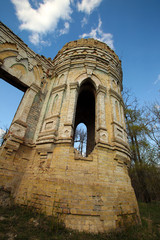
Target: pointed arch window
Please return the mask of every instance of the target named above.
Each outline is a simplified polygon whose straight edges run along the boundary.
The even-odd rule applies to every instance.
[[[79,89],[79,93],[77,103],[75,119],[74,130],[74,140],[75,138],[76,130],[77,126],[81,123],[85,124],[87,130],[86,149],[86,156],[87,156],[93,151],[95,144],[95,93],[96,91],[91,79],[86,79]]]

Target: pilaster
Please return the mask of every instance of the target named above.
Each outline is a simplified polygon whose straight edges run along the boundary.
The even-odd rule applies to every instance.
[[[70,83],[69,88],[70,91],[69,98],[68,112],[67,113],[66,122],[64,124],[63,131],[59,131],[61,132],[61,136],[59,136],[59,140],[62,141],[62,142],[68,140],[66,141],[70,142],[72,141],[73,133],[73,126],[75,118],[76,106],[78,94],[79,84],[76,82],[72,83]]]
[[[9,152],[14,150],[17,151],[21,143],[25,140],[24,137],[26,132],[27,126],[27,119],[28,115],[33,103],[34,99],[36,95],[40,89],[37,85],[33,84],[26,91],[22,100],[15,116],[13,120],[10,128],[9,131],[6,136],[5,141],[3,145],[4,148],[8,149]]]
[[[46,114],[44,122],[42,128],[41,132],[39,134],[37,142],[38,144],[47,143],[54,143],[56,140],[57,134],[58,136],[59,122],[60,116],[62,103],[63,101],[63,95],[65,90],[67,86],[66,84],[63,84],[52,89],[51,96],[50,95],[48,110]]]
[[[108,143],[108,135],[106,127],[106,121],[105,104],[106,88],[104,86],[100,85],[99,86],[97,92],[97,110],[96,114],[97,116],[97,120],[96,139],[97,143]]]

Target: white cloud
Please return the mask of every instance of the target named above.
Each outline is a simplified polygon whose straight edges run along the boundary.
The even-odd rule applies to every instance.
[[[36,9],[32,8],[31,4],[30,4],[29,0],[11,0],[14,5],[16,10],[16,14],[21,23],[20,28],[22,30],[27,30],[32,32],[32,33],[29,37],[30,40],[33,44],[38,45],[38,44],[43,42],[42,40],[42,36],[47,33],[56,29],[59,21],[61,19],[65,21],[69,21],[71,19],[71,15],[72,11],[70,5],[72,1],[73,0],[43,0],[43,3],[39,3],[38,8]],[[66,30],[68,26],[65,26]]]
[[[78,1],[77,6],[78,7],[78,11],[81,11],[86,13],[89,14],[97,7],[99,6],[102,1],[103,0],[81,0],[81,2]]]
[[[85,26],[88,22],[88,19],[85,17],[84,17],[81,22],[81,26],[84,27],[84,24]]]
[[[51,46],[51,42],[47,41],[44,41],[41,34],[39,34],[35,32],[33,32],[32,35],[29,36],[29,40],[32,44],[36,45]]]
[[[110,33],[104,33],[101,27],[102,26],[102,22],[100,18],[99,17],[99,22],[97,28],[93,29],[92,28],[90,33],[85,33],[79,36],[79,37],[84,38],[88,37],[89,38],[93,38],[98,40],[104,42],[113,49],[114,49],[113,39],[113,35]]]
[[[154,83],[156,85],[160,80],[160,73]]]
[[[29,36],[29,37],[30,43],[31,41],[34,45],[38,45],[40,42],[40,37],[38,33],[33,33],[33,34]]]
[[[68,22],[65,22],[64,24],[64,28],[62,29],[60,29],[59,33],[60,31],[60,35],[67,34],[69,32],[69,28],[70,26]]]

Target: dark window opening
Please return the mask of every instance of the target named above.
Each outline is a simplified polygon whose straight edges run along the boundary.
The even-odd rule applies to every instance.
[[[75,134],[78,124],[82,123],[86,125],[87,131],[86,150],[86,156],[87,156],[93,151],[95,144],[95,88],[91,80],[89,79],[87,79],[82,85],[80,88],[77,103],[76,114],[75,118],[74,133],[74,140],[75,138]]]

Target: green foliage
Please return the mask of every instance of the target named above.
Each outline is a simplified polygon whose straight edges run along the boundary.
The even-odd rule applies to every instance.
[[[26,207],[13,206],[9,208],[7,207],[0,207],[0,239],[3,240],[7,239],[32,240],[86,240],[84,239],[91,240],[150,240],[160,240],[160,203],[153,203],[149,204],[143,203],[139,203],[141,217],[142,219],[142,225],[134,226],[128,228],[121,231],[115,231],[108,233],[91,234],[87,233],[80,233],[76,231],[72,231],[65,228],[62,222],[57,221],[56,217],[48,217],[42,214],[38,213],[34,210],[32,208]]]
[[[132,166],[129,171],[129,172],[131,179],[133,188],[134,188],[137,199],[141,201],[148,202],[152,200],[156,200],[160,201],[160,168],[159,168],[153,164],[149,164],[144,162],[145,163],[137,163]]]
[[[139,202],[139,205],[140,213],[143,219],[148,219],[152,220],[153,226],[157,226],[159,229],[160,225],[160,202],[155,202],[149,203],[147,204],[143,202]]]
[[[138,103],[137,99],[133,98],[128,90],[126,90],[123,95],[124,101],[124,112],[125,116],[129,142],[131,151],[132,162],[136,163],[137,162],[141,162],[156,163],[160,162],[160,104],[157,102],[149,106],[140,107]]]
[[[131,153],[131,165],[130,174],[133,187],[137,196],[138,200],[142,201],[149,202],[153,200],[160,200],[160,169],[157,164],[160,163],[160,104],[157,102],[150,106],[140,107],[137,100],[132,98],[129,91],[124,92],[124,110],[129,141]]]

